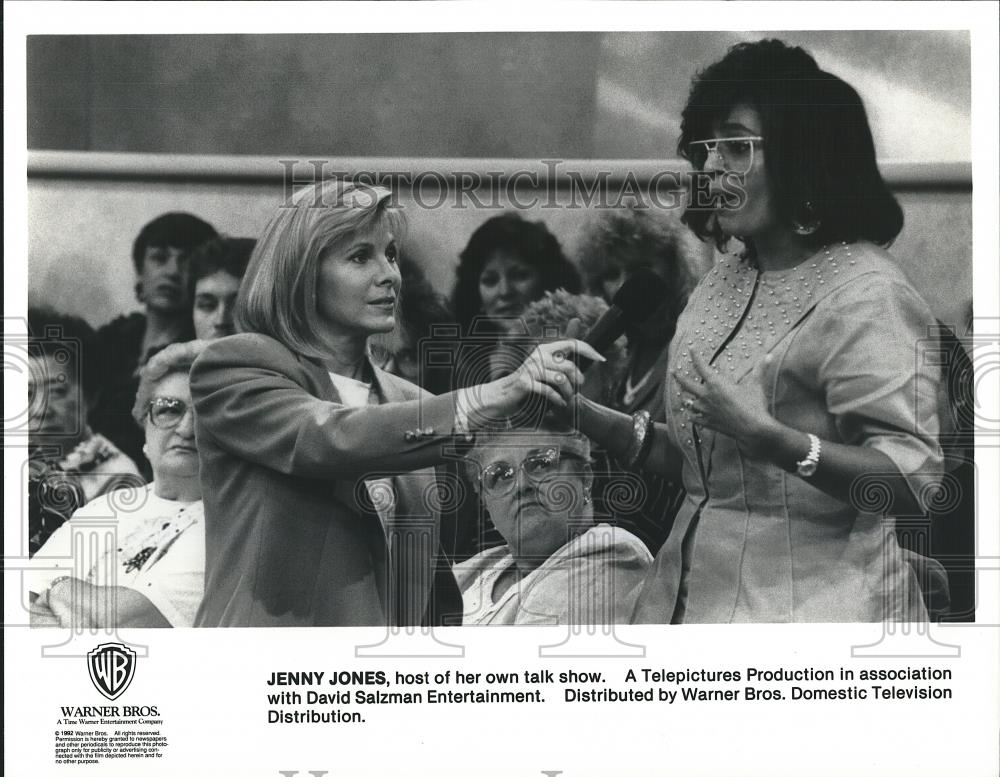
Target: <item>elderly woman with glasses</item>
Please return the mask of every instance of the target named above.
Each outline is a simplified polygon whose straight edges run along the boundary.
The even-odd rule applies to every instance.
[[[468,458],[482,503],[506,544],[490,548],[455,566],[455,574],[463,594],[464,625],[547,625],[627,623],[652,557],[642,542],[625,529],[595,522],[592,492],[594,478],[590,463],[590,442],[580,434],[548,421],[527,430],[514,429],[480,436]]]
[[[192,382],[201,452],[206,516],[206,594],[195,624],[205,626],[385,626],[412,628],[440,623],[461,611],[459,591],[440,547],[439,526],[441,508],[435,466],[445,461],[449,450],[491,418],[505,417],[537,394],[565,407],[583,376],[566,356],[573,348],[589,358],[602,358],[582,343],[567,341],[539,346],[513,375],[477,387],[435,397],[372,364],[370,343],[395,329],[402,290],[397,259],[406,224],[389,190],[330,179],[303,190],[277,210],[256,244],[235,308],[237,334],[211,343],[193,367]]]
[[[508,374],[517,368],[534,347],[543,342],[560,339],[564,335],[585,338],[593,326],[609,309],[608,304],[599,297],[575,294],[560,289],[544,293],[542,298],[529,304],[508,332],[499,337],[490,354],[489,364],[490,374],[494,377]],[[463,560],[489,547],[503,545],[505,541],[490,520],[488,512],[483,513],[472,489],[466,489],[466,502],[463,506],[467,519],[457,521],[455,560]],[[624,338],[620,338],[602,351],[606,362],[589,366],[579,395],[607,405],[613,401],[615,388],[624,374],[626,359]],[[625,483],[613,472],[608,459],[601,450],[593,450],[594,486],[591,494],[599,511],[604,505],[605,490],[611,485],[614,497],[634,493],[634,483]],[[531,420],[526,417],[507,419],[512,425],[520,425]],[[538,408],[527,407],[524,412],[537,414]],[[634,532],[633,523],[627,519],[629,529]]]
[[[903,226],[903,212],[879,174],[873,141],[862,101],[850,84],[822,70],[808,53],[775,40],[739,44],[696,77],[682,119],[680,147],[714,197],[713,208],[690,207],[684,219],[697,235],[727,249],[738,240],[743,248],[722,258],[691,294],[672,341],[665,385],[666,423],[656,424],[638,413],[631,418],[580,400],[575,417],[580,428],[630,465],[665,475],[680,470],[686,494],[668,538],[657,557],[633,615],[636,622],[844,622],[927,619],[918,583],[898,545],[889,514],[917,514],[941,475],[936,398],[939,375],[920,358],[918,349],[935,319],[886,250]]]
[[[32,597],[32,624],[87,628],[191,626],[203,593],[204,567],[204,539],[198,457],[188,372],[205,343],[195,341],[171,345],[151,358],[141,372],[133,416],[145,434],[144,452],[152,465],[154,481],[147,485],[109,492],[81,508],[54,533],[32,560],[34,571],[28,575]]]

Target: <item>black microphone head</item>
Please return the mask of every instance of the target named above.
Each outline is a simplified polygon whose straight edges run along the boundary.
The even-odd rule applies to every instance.
[[[625,319],[633,325],[642,325],[661,306],[668,296],[668,288],[666,283],[659,275],[649,268],[639,268],[632,273],[615,295],[612,301],[612,305],[622,310]]]

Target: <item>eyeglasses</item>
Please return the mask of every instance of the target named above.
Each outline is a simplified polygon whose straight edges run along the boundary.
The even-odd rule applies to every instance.
[[[518,472],[523,472],[528,480],[537,485],[551,475],[559,471],[561,463],[566,461],[589,462],[586,458],[569,451],[564,451],[554,446],[533,451],[516,466],[508,461],[496,461],[484,468],[480,476],[483,492],[494,497],[511,492],[515,484]]]
[[[179,425],[189,410],[193,412],[193,408],[182,400],[170,397],[155,397],[148,403],[147,414],[154,427],[161,429],[170,429]]]
[[[759,136],[742,136],[691,141],[687,146],[688,158],[697,169],[704,169],[710,156],[715,153],[718,157],[723,171],[744,175],[752,169],[754,160],[754,148],[763,144],[763,138]]]

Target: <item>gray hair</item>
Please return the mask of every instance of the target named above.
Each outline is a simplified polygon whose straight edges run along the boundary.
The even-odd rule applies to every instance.
[[[188,375],[194,361],[208,345],[208,341],[195,340],[188,342],[171,344],[151,357],[140,373],[140,381],[132,414],[137,423],[142,426],[157,384],[169,375],[180,372]]]

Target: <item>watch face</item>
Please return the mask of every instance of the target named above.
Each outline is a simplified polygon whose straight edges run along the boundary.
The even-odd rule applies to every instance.
[[[807,460],[799,464],[797,469],[800,476],[809,477],[813,475],[817,468],[817,462],[811,460]]]

